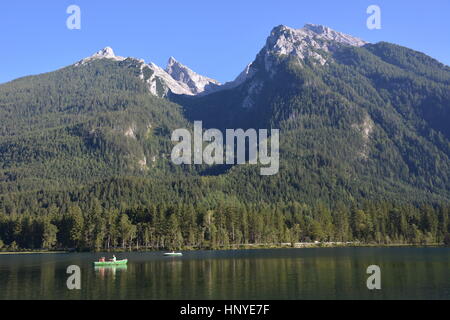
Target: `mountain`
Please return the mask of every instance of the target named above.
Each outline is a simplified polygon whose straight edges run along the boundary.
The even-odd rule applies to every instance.
[[[230,196],[249,202],[299,200],[312,203],[317,198],[331,204],[339,200],[378,199],[437,202],[450,200],[450,109],[450,71],[448,67],[421,53],[389,43],[371,44],[323,26],[309,24],[299,30],[280,25],[274,28],[257,56],[234,81],[223,84],[197,74],[171,57],[166,70],[140,59],[119,57],[108,47],[73,65],[50,73],[18,79],[0,86],[0,194],[8,196],[42,190],[59,191],[108,183],[109,179],[132,177],[141,178],[163,190],[171,189],[180,181],[202,181],[206,176],[212,185],[208,188],[215,197]],[[190,128],[194,120],[202,120],[205,128],[281,128],[281,169],[278,175],[261,179],[256,168],[251,166],[204,166],[182,167],[173,165],[170,160],[171,147],[170,134],[176,128]],[[198,186],[199,190],[177,189],[176,197],[199,193],[207,200],[206,191]]]
[[[417,200],[434,198],[448,201],[450,188],[450,133],[447,124],[450,120],[450,68],[423,54],[404,47],[383,42],[371,44],[322,26],[308,25],[298,30],[283,26],[275,27],[255,59],[236,80],[205,96],[185,97],[173,97],[173,101],[184,106],[189,121],[202,120],[206,128],[281,128],[281,173],[272,178],[274,185],[283,186],[283,195],[292,198],[312,199],[322,196],[332,202],[348,197],[367,198],[375,197]],[[229,177],[234,177],[238,195],[252,189],[267,190],[265,194],[277,193],[276,188],[272,189],[252,171],[253,179],[241,178],[247,168],[236,168]]]
[[[322,65],[326,64],[326,57],[322,54],[334,50],[342,45],[355,46],[359,47],[365,45],[366,42],[358,38],[335,31],[325,26],[310,24],[306,24],[304,28],[300,29],[295,29],[282,25],[275,27],[266,41],[266,44],[259,54],[263,56],[266,71],[272,74],[276,72],[278,62],[280,57],[285,56],[295,57],[301,61],[306,58],[313,59]],[[234,88],[251,78],[257,73],[258,69],[255,61],[245,68],[234,81],[228,82],[212,91],[216,91]],[[254,83],[252,91],[259,86],[258,83]],[[248,106],[248,103],[244,105]]]
[[[92,61],[98,60],[101,59],[110,59],[116,61],[122,61],[126,59],[127,58],[116,56],[112,48],[110,47],[105,47],[91,56],[83,59],[75,64],[77,66],[86,64]]]
[[[167,137],[174,128],[184,127],[188,125],[179,106],[153,95],[152,88],[149,83],[151,76],[142,78],[142,73],[146,73],[146,66],[140,61],[132,58],[118,59],[111,55],[107,57],[97,55],[80,63],[46,74],[22,78],[0,86],[0,194],[41,190],[61,190],[116,176],[158,174],[158,159],[166,154],[170,154],[170,142]]]
[[[176,80],[188,86],[192,94],[197,95],[195,94],[206,93],[219,87],[220,83],[217,81],[198,74],[193,71],[176,60],[172,57],[171,57],[166,68],[166,72],[170,75]]]
[[[132,63],[138,75],[146,84],[150,93],[160,97],[166,97],[171,93],[176,94],[195,95],[216,87],[221,84],[217,81],[198,74],[171,57],[165,70],[153,63],[146,64],[143,59],[121,57],[116,55],[111,47],[106,47],[93,55],[82,60],[75,64],[75,66],[81,66],[97,60],[106,59],[119,62],[127,60]]]
[[[380,244],[393,243],[436,244],[450,238],[450,68],[422,53],[387,42],[372,44],[323,26],[309,24],[299,30],[280,25],[273,29],[262,49],[235,80],[224,84],[199,75],[172,58],[166,70],[140,59],[119,57],[108,47],[77,63],[49,73],[22,78],[0,85],[0,245],[13,250],[19,248],[86,248],[99,250],[113,246],[176,249],[186,246],[193,248],[219,248],[264,243],[290,243],[309,241],[360,241]],[[169,157],[174,145],[170,136],[175,129],[192,127],[195,120],[202,120],[204,128],[280,129],[280,166],[278,175],[261,176],[259,165],[174,165]]]

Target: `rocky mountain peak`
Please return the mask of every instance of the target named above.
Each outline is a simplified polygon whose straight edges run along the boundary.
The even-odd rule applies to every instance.
[[[103,59],[111,59],[117,61],[122,61],[126,59],[127,58],[116,56],[112,48],[108,46],[100,50],[91,56],[80,61],[75,65],[81,65],[89,62],[94,60]]]
[[[116,57],[112,48],[110,47],[106,47],[94,54],[94,56],[105,58],[114,58]]]
[[[302,30],[308,30],[316,34],[316,37],[326,40],[333,41],[343,44],[353,46],[362,46],[368,43],[356,37],[339,32],[336,31],[326,26],[313,24],[306,24]]]
[[[327,57],[324,53],[333,51],[338,47],[343,45],[352,46],[364,46],[366,42],[358,38],[333,30],[327,26],[312,24],[306,24],[303,28],[299,29],[292,28],[282,25],[275,27],[267,39],[266,44],[262,51],[265,61],[266,71],[273,71],[273,66],[277,59],[274,59],[281,56],[291,56],[303,61],[307,58],[321,65],[327,64]]]
[[[179,62],[174,58],[170,57],[165,71],[174,79],[178,81],[187,85],[193,94],[199,94],[213,89],[220,85],[218,81],[198,74]]]
[[[276,26],[272,31],[258,57],[263,59],[263,65],[267,72],[273,75],[277,70],[276,66],[281,56],[295,57],[300,61],[307,59],[316,64],[325,65],[330,58],[327,52],[331,52],[341,45],[354,46],[362,46],[366,44],[363,40],[334,30],[326,26],[313,24],[306,24],[302,29],[296,29],[283,25]],[[178,61],[174,57],[170,57],[165,70],[152,63],[148,64],[139,59],[140,77],[148,84],[150,92],[159,96],[166,96],[170,91],[175,94],[194,95],[208,94],[220,90],[235,87],[252,78],[261,67],[261,63],[250,63],[242,73],[234,80],[223,85],[216,80],[200,75]],[[115,56],[114,50],[110,47],[106,47],[91,56],[80,61],[75,65],[81,65],[97,59],[109,59],[121,62],[127,58]],[[259,84],[251,87],[261,88]]]

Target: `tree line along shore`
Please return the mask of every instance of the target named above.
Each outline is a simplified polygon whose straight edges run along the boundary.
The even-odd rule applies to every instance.
[[[331,208],[320,202],[312,206],[296,202],[252,205],[238,203],[219,205],[213,208],[190,204],[164,204],[123,208],[106,208],[95,198],[83,209],[74,203],[64,208],[52,205],[35,213],[26,212],[7,214],[0,212],[0,250],[4,251],[53,250],[70,248],[77,251],[128,250],[223,249],[262,247],[289,247],[364,245],[450,245],[450,207],[443,205],[400,205],[384,202],[367,202],[359,206],[339,204]]]

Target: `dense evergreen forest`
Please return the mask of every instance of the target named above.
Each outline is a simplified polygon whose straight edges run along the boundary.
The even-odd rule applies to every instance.
[[[27,77],[0,85],[0,246],[3,250],[74,248],[80,250],[95,250],[117,248],[175,249],[180,248],[225,248],[238,245],[308,242],[356,242],[380,244],[441,244],[450,242],[450,68],[423,54],[387,42],[360,47],[339,47],[333,52],[323,53],[330,62],[323,66],[308,60],[280,59],[275,73],[266,72],[264,55],[260,52],[253,64],[257,71],[252,78],[237,87],[198,97],[170,96],[171,101],[151,95],[141,78],[138,60],[129,58],[121,62],[103,59],[41,75]],[[170,161],[171,133],[176,128],[192,128],[193,120],[202,120],[205,128],[280,128],[280,172],[275,176],[261,177],[257,166],[176,166]],[[242,107],[251,99],[253,107]]]
[[[48,249],[67,248],[98,250],[105,249],[180,249],[184,248],[203,249],[224,249],[248,244],[269,245],[314,241],[325,242],[343,242],[383,244],[443,244],[450,245],[450,207],[445,207],[424,205],[419,207],[409,206],[397,206],[387,203],[368,202],[358,207],[348,207],[339,202],[332,210],[322,203],[310,206],[296,202],[272,204],[259,204],[251,205],[238,203],[220,205],[216,210],[201,206],[187,205],[153,205],[145,207],[104,208],[98,199],[94,198],[83,210],[76,203],[68,203],[65,210],[52,205],[39,213],[9,214],[0,213],[0,233],[3,238],[0,242],[0,247],[11,250],[42,248]]]

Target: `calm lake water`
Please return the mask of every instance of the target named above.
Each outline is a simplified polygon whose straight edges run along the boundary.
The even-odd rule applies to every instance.
[[[307,249],[282,249],[186,252],[183,257],[171,258],[165,257],[160,253],[117,253],[117,259],[129,258],[127,268],[94,268],[93,261],[104,255],[110,258],[111,254],[91,253],[12,255],[0,255],[0,299],[228,299],[450,299],[450,248],[311,248]],[[380,266],[382,289],[369,291],[366,286],[366,267],[374,264]],[[66,268],[70,265],[78,265],[81,269],[81,290],[68,290],[66,284],[67,277]]]

